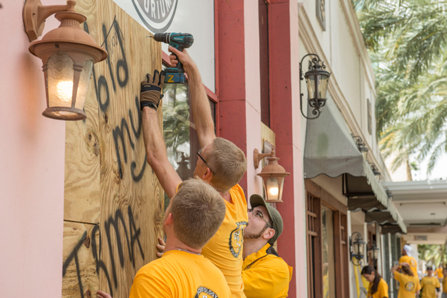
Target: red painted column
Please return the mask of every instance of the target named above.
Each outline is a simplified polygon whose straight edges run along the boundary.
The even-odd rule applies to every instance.
[[[286,179],[284,184],[283,197],[284,203],[276,205],[283,218],[284,224],[284,230],[281,236],[278,240],[279,253],[289,265],[294,267],[306,265],[304,264],[295,264],[295,239],[294,196],[293,177],[294,173],[293,162],[293,141],[292,112],[291,75],[290,68],[297,63],[291,60],[290,19],[290,5],[289,0],[272,0],[269,9],[269,29],[270,83],[270,106],[271,128],[276,133],[276,148],[277,154],[280,159],[280,163],[287,171],[291,173]],[[289,297],[296,297],[296,273],[294,270],[294,275],[290,284],[289,291]],[[302,241],[306,241],[305,237]]]
[[[245,83],[245,57],[244,34],[244,1],[236,0],[215,0],[215,21],[216,75],[216,91],[219,101],[218,114],[219,126],[218,135],[232,141],[247,154],[246,100]],[[246,192],[247,186],[247,179],[245,174],[240,183]]]

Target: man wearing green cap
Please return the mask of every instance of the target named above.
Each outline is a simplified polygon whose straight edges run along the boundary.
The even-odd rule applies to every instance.
[[[254,297],[260,298],[265,297],[287,297],[289,284],[292,276],[293,269],[281,258],[278,255],[272,246],[283,230],[283,222],[280,213],[274,208],[266,203],[260,195],[255,194],[250,197],[251,210],[249,208],[248,219],[248,224],[244,231],[243,266],[242,276],[244,283],[244,292],[247,298]]]

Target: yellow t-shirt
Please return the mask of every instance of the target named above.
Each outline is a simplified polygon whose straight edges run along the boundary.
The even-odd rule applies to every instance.
[[[447,276],[443,278],[442,283],[443,293],[447,293]]]
[[[258,251],[247,256],[243,262],[242,275],[244,286],[244,292],[247,298],[268,298],[287,297],[288,293],[289,283],[292,277],[292,273],[293,269],[280,257],[267,251],[272,245],[267,244]]]
[[[376,298],[380,298],[389,297],[388,290],[388,286],[384,279],[382,278],[381,278],[378,285],[377,290],[374,294],[371,294],[371,290],[373,283],[371,282],[369,283],[368,296],[369,297]]]
[[[443,272],[443,268],[437,268],[435,272],[436,276],[440,279],[442,279],[444,277]]]
[[[413,271],[414,275],[418,277],[417,266],[417,262],[415,258],[410,256],[403,256],[399,259],[399,263],[407,263],[409,264],[412,271]]]
[[[421,294],[421,298],[429,298],[436,297],[436,288],[440,288],[440,284],[438,279],[434,276],[428,277],[430,276],[425,276],[427,277],[422,278],[420,284],[422,289]]]
[[[418,291],[419,287],[419,281],[417,276],[409,276],[405,274],[395,271],[394,273],[394,277],[399,283],[399,285],[398,298],[413,298],[415,297],[415,293]]]
[[[225,200],[226,208],[226,212],[224,220],[218,230],[202,250],[202,254],[210,260],[221,270],[225,277],[230,288],[233,297],[245,297],[243,290],[243,283],[241,274],[243,261],[242,257],[243,243],[243,230],[246,226],[248,222],[247,203],[242,189],[239,185],[235,185],[230,189],[231,203]]]
[[[171,250],[164,253],[162,258],[153,261],[140,268],[135,277],[131,288],[129,298],[145,298],[150,297],[159,298],[161,297],[166,298],[171,297],[175,298],[182,297],[215,297],[213,294],[220,298],[223,297],[230,297],[230,290],[221,271],[207,259],[204,256],[177,250]]]

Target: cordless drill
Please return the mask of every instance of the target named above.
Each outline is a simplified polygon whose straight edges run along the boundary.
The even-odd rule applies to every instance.
[[[180,51],[183,51],[183,49],[188,48],[193,44],[194,40],[193,36],[188,33],[157,33],[152,37],[157,41],[166,43]],[[179,61],[176,67],[169,67],[164,69],[163,71],[165,74],[165,84],[181,84],[185,83],[185,79],[184,70],[181,63]]]

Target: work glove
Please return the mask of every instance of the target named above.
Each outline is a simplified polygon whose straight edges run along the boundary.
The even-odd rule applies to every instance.
[[[162,92],[164,81],[165,75],[163,71],[161,73],[155,69],[152,78],[150,74],[146,74],[146,80],[141,82],[140,97],[140,108],[142,111],[144,107],[147,106],[157,111],[161,98],[163,97]]]

